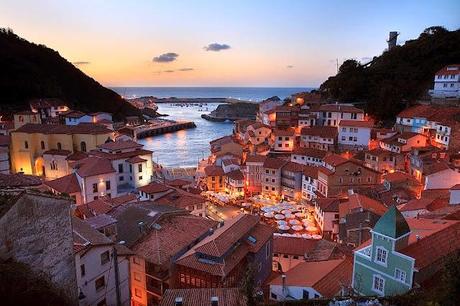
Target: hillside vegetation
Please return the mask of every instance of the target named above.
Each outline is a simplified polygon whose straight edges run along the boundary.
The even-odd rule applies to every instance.
[[[138,115],[139,111],[128,103],[120,96],[113,91],[104,87],[77,68],[71,63],[59,55],[59,53],[43,45],[37,45],[21,38],[8,29],[0,29],[0,111],[8,112],[27,109],[29,100],[35,98],[60,98],[68,103],[70,107],[87,112],[106,111],[114,114],[116,120],[128,115]]]
[[[336,100],[343,102],[364,102],[366,110],[379,119],[392,119],[400,110],[426,95],[428,89],[432,88],[434,75],[439,70],[447,64],[460,64],[460,30],[449,31],[441,27],[431,27],[424,30],[417,39],[408,41],[404,44],[373,58],[371,62],[363,65],[355,60],[347,60],[341,66],[337,75],[328,78],[320,87],[320,92],[324,98]]]

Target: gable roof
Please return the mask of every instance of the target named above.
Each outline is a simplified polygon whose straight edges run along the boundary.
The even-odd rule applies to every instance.
[[[220,167],[215,165],[212,165],[205,167],[204,171],[207,177],[208,176],[222,176],[224,175],[224,171],[223,171],[222,167]]]
[[[287,162],[287,161],[278,158],[268,157],[267,157],[264,162],[263,167],[266,168],[275,169],[279,169],[283,167]]]
[[[381,202],[370,198],[364,195],[355,193],[350,195],[347,202],[341,203],[339,205],[339,214],[341,218],[357,210],[360,211],[369,211],[379,215],[383,215],[387,211],[387,207]]]
[[[329,260],[333,254],[337,247],[337,244],[333,242],[325,240],[317,240],[294,237],[274,236],[273,243],[273,253],[285,254],[304,257],[305,261],[316,261]]]
[[[143,192],[147,194],[152,194],[164,192],[173,189],[168,186],[167,185],[155,182],[152,182],[144,186],[139,187],[138,190]]]
[[[78,180],[75,174],[73,173],[68,175],[67,175],[54,180],[44,182],[45,185],[59,192],[60,193],[72,194],[81,192],[81,188],[79,184]]]
[[[247,155],[246,162],[246,163],[250,162],[259,163],[263,163],[266,159],[267,157],[263,155],[259,155],[255,154],[257,155]]]
[[[93,156],[77,161],[74,167],[76,169],[76,173],[81,177],[87,177],[104,174],[108,174],[116,172],[111,163],[108,159]]]
[[[233,180],[239,181],[237,180],[243,180],[244,178],[244,176],[241,170],[237,169],[232,171],[231,171],[225,174],[228,177]]]
[[[74,251],[79,252],[93,246],[107,245],[111,245],[114,243],[110,239],[103,234],[98,231],[94,229],[86,222],[76,217],[72,217],[72,227],[73,231]]]
[[[336,138],[338,134],[338,130],[336,127],[324,126],[315,126],[311,127],[303,127],[301,131],[301,135],[312,136],[317,136],[323,138]]]
[[[350,160],[345,158],[340,155],[336,154],[333,153],[323,158],[323,160],[325,163],[330,165],[334,167],[338,166],[345,163]]]
[[[299,147],[295,149],[294,149],[292,153],[294,155],[302,155],[316,158],[323,159],[328,153],[327,151],[323,150],[316,149],[314,148]]]
[[[340,120],[339,125],[340,126],[354,127],[371,128],[375,125],[374,124],[372,121],[358,120]]]
[[[118,141],[111,142],[107,142],[98,146],[98,148],[111,151],[122,150],[130,149],[134,149],[143,147],[143,145],[131,140],[116,140]]]
[[[374,232],[396,239],[404,235],[409,234],[410,230],[409,226],[401,212],[397,209],[395,205],[392,205],[384,215],[378,220],[373,229]]]
[[[338,293],[342,288],[342,286],[348,286],[351,282],[352,271],[353,269],[351,260],[343,259],[334,259],[336,260],[331,260],[315,262],[302,262],[297,265],[285,273],[286,277],[285,282],[286,286],[307,287],[313,288],[324,296],[327,297],[332,297]],[[270,285],[283,285],[282,275],[271,281]]]

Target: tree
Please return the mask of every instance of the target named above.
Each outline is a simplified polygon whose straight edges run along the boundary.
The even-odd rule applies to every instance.
[[[255,282],[254,269],[252,265],[248,265],[247,269],[241,284],[241,290],[243,294],[246,298],[247,306],[253,306],[257,305],[256,293]]]

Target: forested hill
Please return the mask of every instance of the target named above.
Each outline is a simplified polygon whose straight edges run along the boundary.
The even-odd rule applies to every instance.
[[[323,97],[344,102],[365,102],[366,111],[380,119],[392,119],[402,109],[407,105],[414,102],[425,95],[428,89],[432,88],[434,75],[438,70],[448,64],[460,64],[460,30],[449,31],[441,27],[432,27],[426,29],[417,39],[408,41],[404,44],[373,58],[369,64],[362,65],[354,60],[347,60],[341,66],[337,75],[328,78],[320,87],[320,91]]]
[[[27,41],[17,36],[10,30],[0,28],[0,111],[5,112],[28,109],[28,100],[35,98],[60,98],[69,103],[71,108],[89,112],[104,111],[113,113],[116,120],[128,115],[138,115],[139,111],[127,102],[123,98],[113,91],[104,87],[78,69],[71,63],[59,55],[59,53],[43,45],[38,45]]]

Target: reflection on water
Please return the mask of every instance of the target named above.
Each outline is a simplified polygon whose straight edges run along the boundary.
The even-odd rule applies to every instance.
[[[194,121],[197,127],[193,129],[183,130],[177,132],[164,134],[159,136],[152,137],[138,140],[147,148],[154,151],[154,160],[166,167],[187,167],[196,166],[199,160],[209,155],[209,141],[232,133],[233,123],[225,122],[224,123],[207,121],[201,118],[201,114],[208,113],[216,108],[218,104],[209,104],[206,106],[208,110],[204,112],[198,110],[203,109],[198,106],[182,107],[166,104],[159,104],[159,113],[169,114],[168,119]]]

